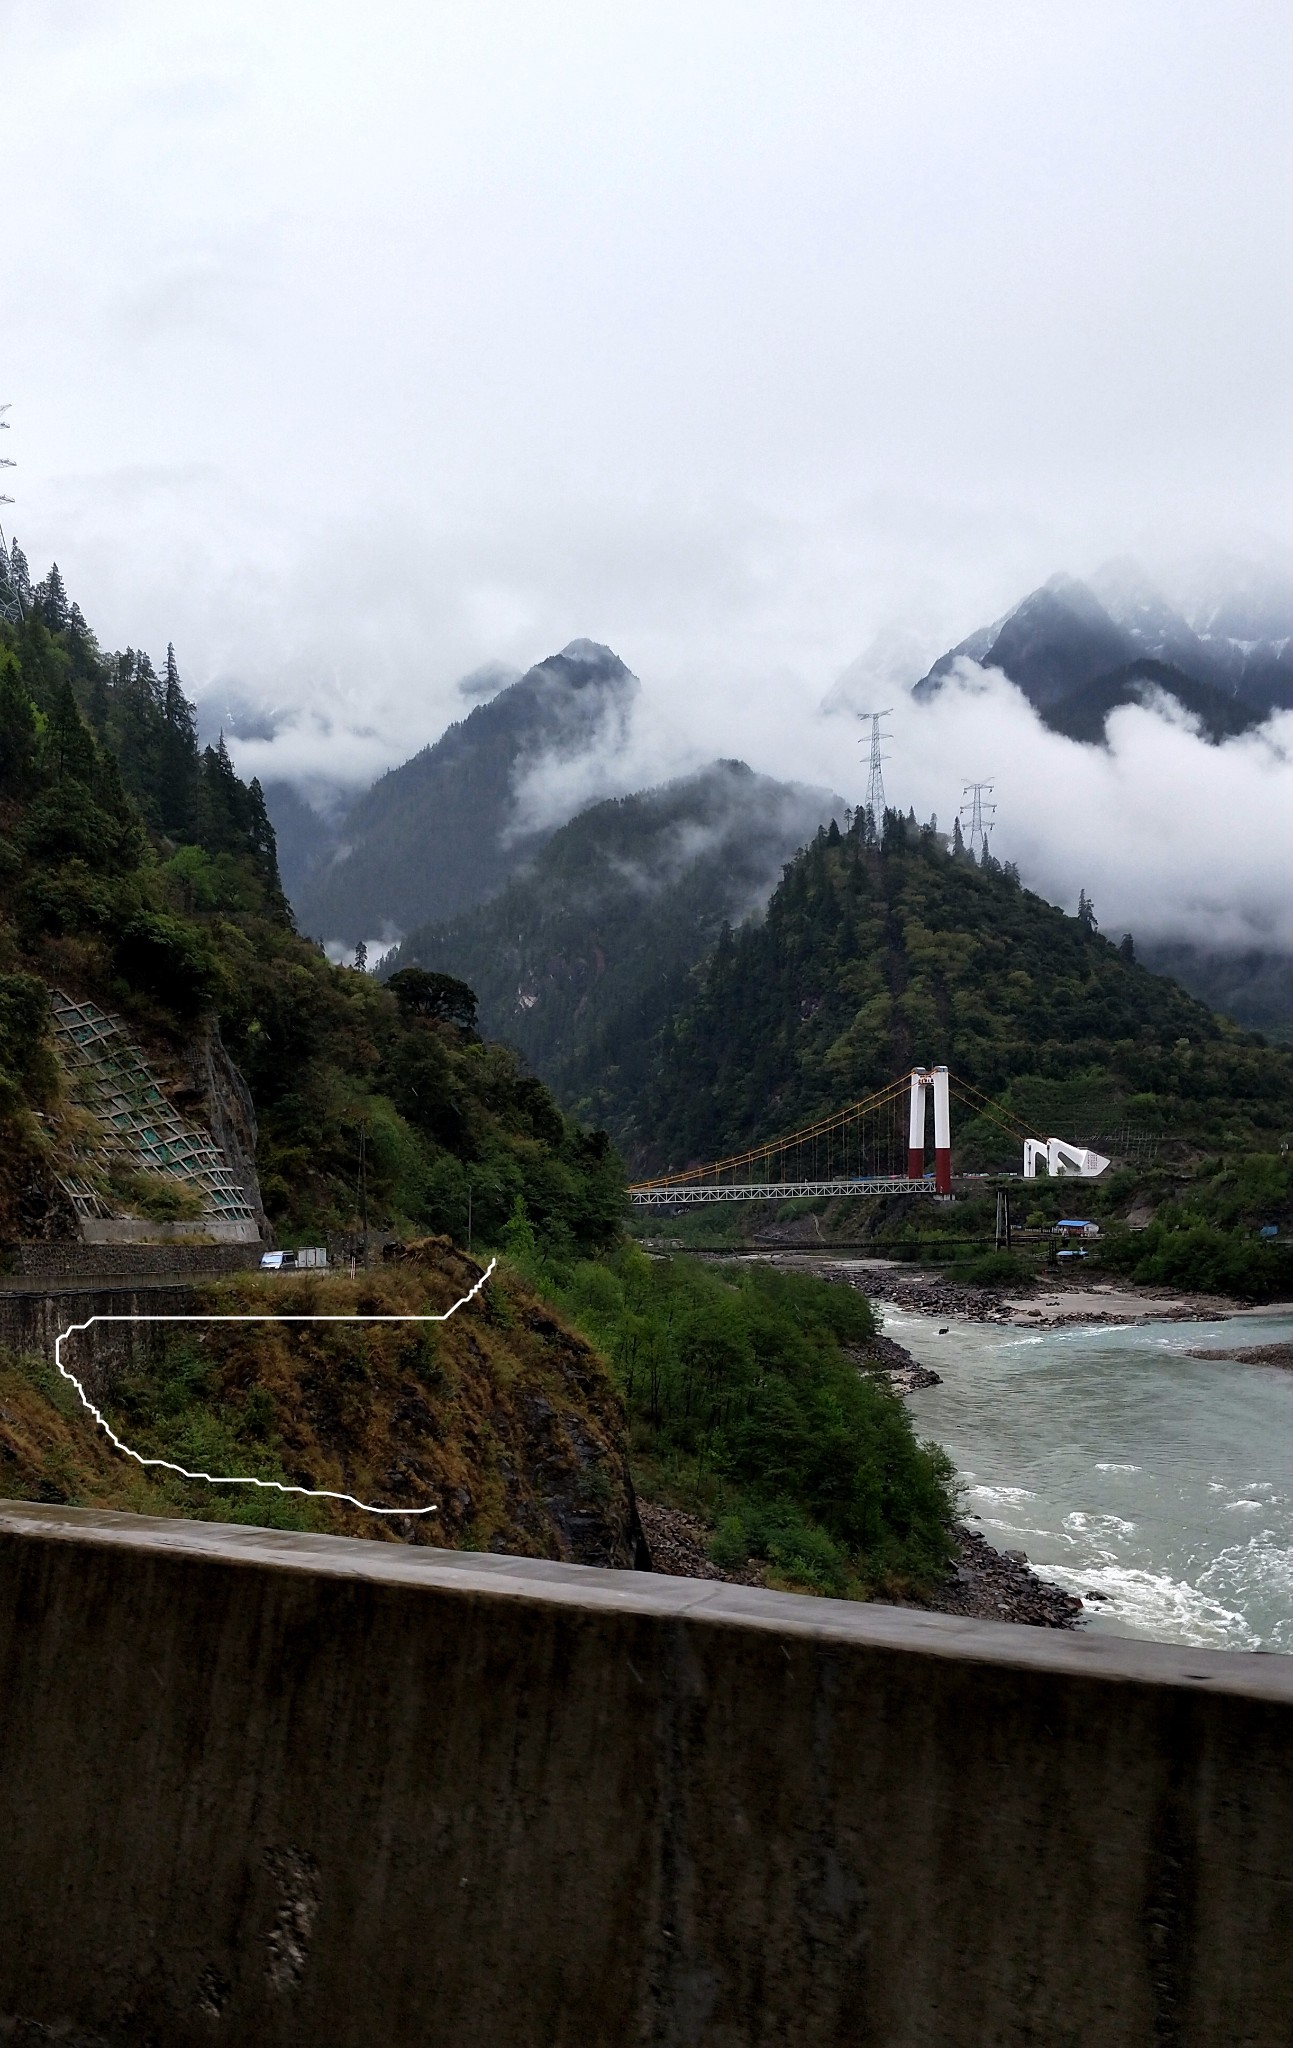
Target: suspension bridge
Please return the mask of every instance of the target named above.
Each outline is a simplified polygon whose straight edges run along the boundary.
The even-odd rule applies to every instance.
[[[633,1184],[627,1193],[637,1207],[677,1207],[710,1203],[900,1193],[937,1199],[952,1196],[951,1104],[954,1099],[975,1118],[991,1120],[1023,1149],[1022,1177],[1034,1178],[1040,1165],[1053,1177],[1095,1178],[1111,1163],[1102,1155],[1060,1139],[1040,1137],[1015,1114],[943,1067],[915,1068],[868,1097],[796,1131],[726,1157]],[[927,1146],[930,1102],[933,1110],[933,1162],[929,1162]]]

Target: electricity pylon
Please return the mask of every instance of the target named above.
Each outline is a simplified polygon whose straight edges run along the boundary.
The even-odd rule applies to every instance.
[[[871,719],[869,776],[865,801],[877,829],[882,825],[885,806],[885,797],[882,768],[883,760],[890,757],[882,756],[880,741],[893,735],[881,733],[881,719],[892,714],[890,708],[877,712],[858,713],[861,719]]]
[[[969,851],[981,858],[987,847],[988,839],[995,822],[995,811],[997,807],[995,802],[984,802],[985,795],[992,797],[995,787],[993,782],[968,782],[963,788],[963,799],[959,815],[963,821],[969,812],[968,829],[965,833],[965,842]]]
[[[2,525],[0,525],[0,619],[11,624],[20,624],[23,616],[21,598],[11,579],[9,564],[9,551]],[[10,409],[7,403],[0,406],[0,430],[8,430],[10,423],[2,416]],[[0,457],[0,470],[17,466],[11,458]],[[0,506],[15,502],[9,494],[0,492]]]

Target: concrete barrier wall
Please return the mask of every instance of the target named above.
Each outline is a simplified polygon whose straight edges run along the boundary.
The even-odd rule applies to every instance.
[[[150,1322],[148,1318],[192,1312],[198,1306],[191,1288],[145,1283],[135,1287],[45,1289],[0,1285],[0,1352],[32,1353],[53,1362],[57,1335],[96,1316],[117,1318],[75,1335],[64,1348],[64,1363],[81,1379],[94,1400],[107,1398],[116,1375],[154,1357],[174,1332],[173,1325]]]
[[[16,1504],[0,1506],[0,2042],[326,2044],[328,2048],[623,2048],[623,2044],[1035,2048],[1286,2048],[1293,2032],[1293,1659],[1199,1653],[567,1566]]]

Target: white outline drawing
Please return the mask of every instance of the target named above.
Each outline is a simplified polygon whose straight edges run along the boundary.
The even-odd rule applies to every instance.
[[[381,1516],[423,1516],[438,1513],[438,1504],[415,1508],[373,1506],[343,1492],[307,1487],[250,1476],[222,1476],[190,1470],[164,1458],[144,1456],[125,1443],[114,1431],[98,1407],[89,1398],[80,1380],[62,1363],[62,1345],[72,1335],[89,1330],[95,1323],[182,1322],[244,1323],[266,1321],[285,1322],[444,1323],[475,1297],[494,1272],[497,1261],[493,1259],[468,1293],[441,1314],[242,1314],[96,1315],[59,1333],[55,1342],[55,1364],[59,1374],[73,1386],[84,1407],[118,1451],[143,1467],[160,1467],[185,1478],[220,1486],[247,1486],[345,1502],[369,1514]]]

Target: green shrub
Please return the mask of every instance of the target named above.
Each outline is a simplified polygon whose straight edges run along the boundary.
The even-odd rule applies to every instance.
[[[989,1251],[970,1258],[954,1262],[948,1273],[949,1279],[979,1286],[1014,1288],[1029,1286],[1032,1278],[1032,1268],[1013,1254],[1005,1251]]]
[[[753,1263],[715,1269],[687,1259],[651,1259],[628,1245],[605,1260],[546,1271],[544,1284],[611,1359],[626,1401],[636,1445],[645,1465],[666,1476],[675,1493],[718,1518],[711,1554],[726,1569],[738,1569],[750,1555],[767,1559],[779,1578],[831,1594],[888,1580],[926,1581],[946,1568],[953,1511],[952,1468],[938,1447],[917,1443],[906,1409],[885,1383],[860,1372],[846,1353],[876,1333],[870,1302],[851,1288]]]
[[[219,981],[218,961],[203,932],[177,918],[159,913],[141,912],[127,924],[116,946],[116,970],[130,986],[162,1001],[179,1016],[192,1016],[211,997]]]
[[[1141,1232],[1114,1234],[1100,1246],[1101,1263],[1140,1284],[1173,1287],[1201,1293],[1217,1293],[1255,1302],[1284,1298],[1293,1293],[1293,1248],[1286,1244],[1269,1244],[1255,1237],[1250,1229],[1224,1229],[1191,1218],[1157,1218]]]

